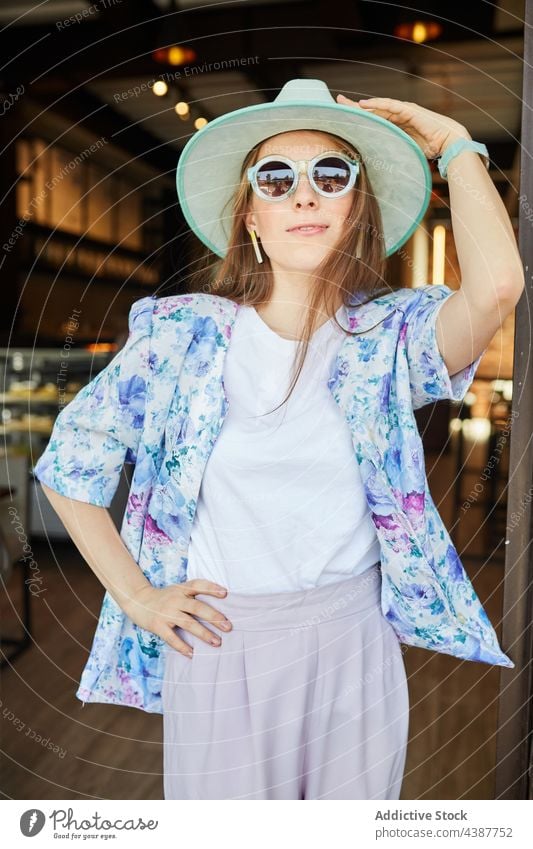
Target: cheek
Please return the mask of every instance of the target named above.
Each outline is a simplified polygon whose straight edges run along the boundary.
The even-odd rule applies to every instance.
[[[336,202],[332,217],[332,223],[337,231],[341,231],[348,226],[352,202],[351,198],[347,197],[348,198],[341,198]]]
[[[257,210],[256,218],[259,226],[262,239],[266,241],[273,239],[278,240],[285,231],[287,224],[284,223],[284,216],[280,215],[277,209],[269,208]]]

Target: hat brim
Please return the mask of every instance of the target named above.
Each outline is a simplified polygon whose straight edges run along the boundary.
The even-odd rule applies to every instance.
[[[193,135],[182,150],[176,173],[177,192],[183,215],[197,237],[221,258],[226,254],[233,213],[231,200],[239,184],[243,159],[253,146],[274,134],[301,129],[317,130],[332,133],[354,144],[361,154],[375,195],[381,209],[385,255],[389,256],[406,242],[419,225],[429,204],[432,185],[431,172],[422,149],[406,132],[392,123],[359,107],[298,101],[280,104],[273,102],[239,109],[215,119]]]

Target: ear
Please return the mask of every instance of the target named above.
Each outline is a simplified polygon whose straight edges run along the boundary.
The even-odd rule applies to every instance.
[[[252,230],[252,229],[256,230],[257,226],[253,211],[248,211],[244,217],[245,225],[248,231]]]

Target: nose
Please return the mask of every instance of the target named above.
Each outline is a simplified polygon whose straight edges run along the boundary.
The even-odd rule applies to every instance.
[[[301,173],[296,190],[293,195],[293,205],[297,208],[304,206],[316,207],[318,196],[310,184],[308,176],[306,173]]]

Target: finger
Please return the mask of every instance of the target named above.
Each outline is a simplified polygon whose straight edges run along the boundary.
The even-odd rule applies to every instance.
[[[199,619],[206,621],[223,630],[228,631],[232,628],[231,623],[222,612],[217,610],[209,605],[208,603],[195,599],[189,601],[187,605],[187,611],[191,613]]]
[[[403,110],[407,107],[412,107],[412,104],[399,100],[391,98],[377,97],[373,97],[369,98],[362,98],[354,101],[350,101],[351,103],[367,105],[380,109],[387,109],[396,112]],[[339,94],[338,97],[348,100],[344,95]]]
[[[369,98],[363,98],[356,102],[370,105],[379,108],[389,109],[393,111],[398,112],[411,105],[403,101],[390,98],[376,97]]]
[[[361,107],[368,111],[375,111],[380,115],[393,122],[406,123],[410,121],[422,112],[422,108],[410,103],[386,98],[370,98],[368,99],[359,101]]]
[[[187,631],[207,643],[213,645],[218,646],[222,643],[220,637],[207,628],[203,623],[191,616],[184,617],[178,614],[174,619],[176,627],[182,630]]]
[[[353,100],[341,94],[337,94],[337,100],[342,101],[351,106],[357,107],[358,105],[358,101]]]
[[[226,595],[228,589],[206,579],[197,578],[186,581],[181,584],[184,590],[187,590],[187,595],[192,595],[198,593],[215,595],[220,597]]]
[[[376,106],[373,104],[370,105],[365,102],[361,102],[361,106],[365,111],[373,113],[380,117],[384,118],[394,124],[398,124],[402,125],[406,123],[408,119],[405,113],[397,112],[383,106]]]
[[[188,657],[192,657],[193,651],[193,647],[180,638],[176,633],[171,626],[165,626],[162,630],[161,636],[170,647],[182,654]]]

